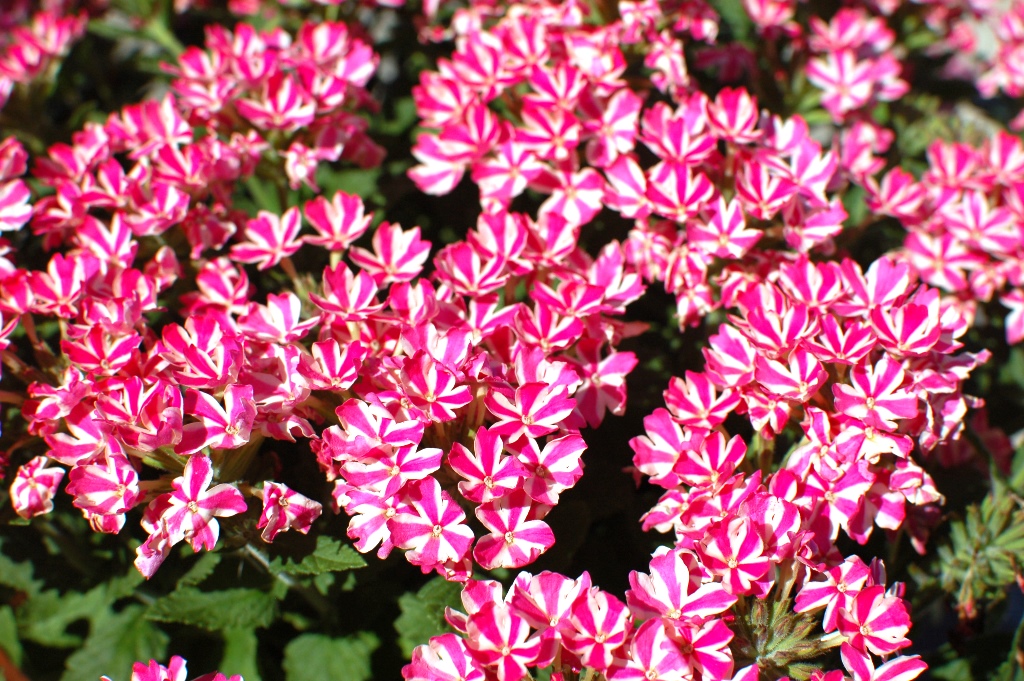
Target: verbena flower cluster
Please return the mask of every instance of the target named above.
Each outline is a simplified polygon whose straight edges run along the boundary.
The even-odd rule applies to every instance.
[[[406,680],[519,681],[542,667],[565,680],[585,669],[613,680],[775,679],[839,649],[843,670],[806,669],[801,678],[910,681],[926,668],[918,656],[902,654],[912,622],[901,583],[888,583],[883,562],[843,554],[841,536],[864,545],[876,529],[906,534],[923,554],[944,498],[922,464],[960,438],[969,409],[984,404],[963,386],[990,354],[965,350],[965,333],[980,323],[978,302],[1001,300],[1008,343],[1024,340],[1024,145],[1005,130],[976,146],[936,140],[919,175],[888,162],[894,132],[873,122],[871,112],[909,92],[890,18],[901,3],[865,1],[804,21],[796,0],[743,0],[753,31],[773,45],[776,75],[799,79],[819,97],[818,117],[775,113],[763,104],[773,95],[739,86],[709,87],[693,67],[730,84],[766,72],[747,48],[723,39],[717,9],[702,0],[619,1],[611,18],[580,2],[539,1],[462,6],[442,25],[428,2],[421,39],[454,42],[454,51],[422,74],[412,94],[420,126],[409,177],[427,195],[446,195],[468,179],[479,191],[479,221],[456,242],[432,244],[418,227],[380,221],[357,194],[321,194],[316,175],[325,167],[379,167],[385,152],[370,136],[368,117],[379,110],[368,86],[379,64],[371,36],[354,22],[308,20],[295,30],[209,25],[203,41],[164,66],[170,92],[125,108],[34,155],[12,136],[0,143],[0,308],[5,371],[27,385],[21,409],[30,443],[4,453],[17,468],[9,482],[13,509],[26,520],[51,512],[62,487],[96,532],[115,534],[140,521],[148,537],[136,550],[138,571],[151,578],[178,543],[211,552],[221,542],[219,519],[262,508],[256,527],[266,543],[287,531],[309,532],[328,501],[308,498],[276,479],[252,478],[250,465],[266,440],[304,442],[332,487],[329,510],[346,513],[355,548],[384,557],[396,549],[421,570],[463,583],[463,611],[446,613],[452,630],[415,649]],[[585,472],[586,430],[627,409],[626,378],[639,360],[620,345],[645,330],[627,314],[650,286],[673,298],[679,327],[710,327],[702,368],[673,378],[631,445],[636,477],[665,490],[641,523],[670,537],[622,597],[594,586],[589,575],[519,572],[507,590],[480,571],[526,568],[557,541],[545,518]],[[87,15],[63,7],[31,13],[20,5],[0,17],[12,29],[0,46],[0,104],[29,90],[83,35]],[[1017,6],[999,22],[999,47],[980,84],[984,93],[1023,93],[1024,10]],[[968,19],[985,17],[989,2],[916,2],[942,49],[971,44]],[[851,234],[882,217],[906,229],[904,246],[862,266],[846,254]],[[627,237],[585,250],[581,237],[600,216],[630,221]],[[135,666],[133,681],[185,681],[184,660]],[[42,270],[21,264],[28,233],[48,254]],[[755,627],[798,632],[772,648]],[[851,227],[850,205],[859,195],[868,214]],[[238,14],[257,14],[261,3],[232,2]]]

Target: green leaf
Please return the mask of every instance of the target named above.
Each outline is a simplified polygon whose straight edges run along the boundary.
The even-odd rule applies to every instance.
[[[269,211],[276,214],[282,213],[280,198],[277,189],[271,181],[267,180],[262,180],[254,176],[251,176],[245,179],[243,183],[254,201],[257,208]]]
[[[418,120],[415,103],[411,96],[407,96],[396,101],[394,105],[393,116],[389,118],[375,116],[371,121],[372,128],[379,134],[397,136],[412,128]]]
[[[367,632],[361,632],[356,635],[338,639],[316,634],[304,634],[292,640],[285,648],[283,665],[287,681],[322,681],[327,678],[333,681],[365,681],[372,677],[370,654],[380,645],[377,637]]]
[[[933,678],[945,681],[971,681],[973,677],[971,671],[970,663],[965,659],[960,658],[946,663],[940,666],[934,666],[929,670]]]
[[[402,595],[398,601],[401,613],[393,625],[399,635],[398,644],[406,658],[411,658],[412,651],[416,646],[427,643],[431,637],[450,631],[444,620],[444,611],[446,606],[459,607],[462,584],[449,582],[440,577],[435,577],[414,594],[410,592]]]
[[[853,227],[861,224],[868,215],[868,210],[866,202],[866,193],[864,189],[854,185],[842,196],[842,202],[848,216],[846,222],[847,226]]]
[[[188,571],[178,580],[178,587],[196,586],[202,583],[214,570],[220,562],[222,556],[218,553],[205,552]]]
[[[19,640],[17,628],[17,622],[13,611],[11,607],[5,605],[0,608],[0,648],[6,653],[8,657],[15,666],[21,666],[22,650]]]
[[[132,595],[143,578],[136,570],[131,569],[125,575],[117,576],[85,593],[67,592],[62,594],[52,589],[37,594],[29,598],[21,612],[23,627],[23,638],[53,647],[78,647],[82,642],[79,636],[67,632],[68,627],[76,621],[85,620],[92,622],[108,613],[113,605],[119,600]]]
[[[748,13],[739,0],[720,0],[716,5],[716,9],[737,40],[742,41],[749,35],[753,25]]]
[[[222,632],[224,643],[224,652],[218,670],[226,676],[239,675],[246,681],[261,681],[257,664],[258,639],[254,630],[250,628],[243,629],[229,629]]]
[[[134,662],[165,658],[168,636],[147,620],[144,606],[132,604],[119,613],[105,613],[94,621],[90,633],[83,646],[69,657],[61,681],[95,681],[105,674],[115,681],[127,681],[131,675],[131,668]]]
[[[352,169],[336,170],[325,164],[321,164],[318,168],[316,175],[317,184],[322,188],[322,195],[331,196],[337,191],[341,191],[368,199],[377,189],[377,183],[380,173],[380,168],[364,169]]]
[[[76,647],[82,643],[79,636],[67,633],[67,628],[73,623],[80,620],[92,621],[109,610],[111,603],[106,596],[105,589],[97,588],[85,593],[68,592],[62,595],[55,590],[49,590],[30,599],[22,611],[25,638],[48,646],[61,647]]]
[[[148,617],[153,620],[186,624],[213,631],[235,628],[257,628],[269,626],[273,622],[276,612],[276,600],[273,595],[257,589],[238,588],[207,592],[192,588],[181,588],[158,600],[151,606]]]
[[[317,575],[329,572],[340,572],[364,567],[366,563],[359,553],[349,545],[331,537],[322,535],[317,538],[316,549],[298,562],[276,558],[271,564],[271,569],[295,575]]]
[[[0,552],[0,584],[31,595],[39,592],[42,587],[42,582],[33,578],[33,567],[30,561],[17,563],[4,554]]]

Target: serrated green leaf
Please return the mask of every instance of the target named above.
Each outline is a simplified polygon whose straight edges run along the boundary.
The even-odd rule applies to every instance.
[[[204,552],[192,567],[178,580],[178,587],[196,586],[202,583],[214,570],[220,562],[222,554],[209,552]]]
[[[269,626],[273,621],[276,613],[276,600],[272,594],[256,589],[239,588],[205,592],[190,587],[179,589],[155,602],[149,610],[148,619],[186,624],[213,631],[235,628],[257,628]]]
[[[224,643],[224,651],[218,670],[226,676],[239,675],[246,681],[261,681],[257,663],[258,640],[255,631],[249,627],[244,629],[229,629],[222,632]]]
[[[444,611],[446,606],[459,607],[462,587],[459,583],[448,582],[439,576],[430,581],[415,593],[405,593],[398,599],[401,615],[395,620],[394,627],[399,635],[398,644],[406,658],[410,658],[413,650],[417,646],[427,643],[430,638],[450,630],[444,621]]]
[[[17,622],[13,611],[11,607],[5,605],[0,608],[0,647],[15,666],[21,666],[22,651],[17,630]]]
[[[53,647],[74,647],[82,644],[81,637],[67,632],[68,627],[76,621],[85,620],[92,622],[108,613],[113,605],[119,600],[132,595],[144,578],[133,568],[123,575],[114,577],[84,593],[70,592],[62,594],[55,590],[48,590],[29,597],[20,614],[23,625],[23,638]]]
[[[321,573],[323,574],[317,575],[313,578],[313,584],[319,593],[326,596],[329,590],[334,583],[336,578],[334,573]]]
[[[146,620],[146,610],[143,606],[133,604],[118,613],[105,613],[94,621],[84,645],[66,660],[66,669],[60,681],[94,681],[105,674],[115,681],[127,681],[131,675],[131,667],[134,662],[152,659],[164,659],[168,638],[162,631]]]
[[[111,601],[107,597],[105,589],[94,589],[84,593],[69,592],[62,595],[55,590],[49,590],[29,599],[21,612],[24,624],[24,638],[49,646],[58,647],[75,647],[82,644],[81,638],[66,631],[72,623],[81,620],[92,621],[110,609]]]
[[[364,567],[366,563],[360,554],[349,545],[331,537],[322,535],[317,538],[316,549],[297,563],[289,560],[275,559],[271,564],[272,569],[294,575],[317,575],[328,572],[340,572]]]
[[[285,648],[283,665],[287,681],[322,681],[327,678],[333,681],[365,681],[372,677],[371,656],[373,652],[379,645],[378,637],[366,632],[340,639],[334,639],[320,634],[304,634],[292,640]]]

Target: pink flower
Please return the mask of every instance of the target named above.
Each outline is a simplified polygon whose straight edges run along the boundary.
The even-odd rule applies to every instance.
[[[355,264],[371,275],[377,286],[382,286],[387,283],[410,281],[418,276],[429,254],[431,243],[420,238],[420,229],[416,227],[404,232],[400,226],[385,222],[379,225],[372,238],[373,252],[355,246],[349,250],[350,257]]]
[[[243,234],[244,240],[234,245],[231,251],[232,259],[237,262],[258,264],[258,269],[265,270],[280,263],[282,259],[289,257],[298,251],[302,244],[298,236],[301,225],[301,215],[297,207],[291,207],[281,217],[267,211],[259,211],[257,217],[248,221]]]
[[[318,245],[333,251],[342,251],[346,249],[368,229],[373,216],[364,214],[365,209],[361,197],[338,191],[330,201],[321,195],[305,204],[304,211],[306,218],[319,235],[303,237],[306,243]]]
[[[245,511],[247,506],[242,494],[232,485],[220,484],[210,488],[213,477],[212,463],[209,457],[194,454],[186,463],[184,474],[172,482],[173,491],[162,497],[160,521],[167,529],[172,544],[182,540],[189,541],[196,552],[202,548],[213,550],[219,535],[218,517],[229,517]],[[158,504],[161,497],[150,505]]]
[[[836,409],[849,417],[863,421],[866,425],[891,431],[896,429],[895,419],[913,418],[918,412],[918,400],[916,396],[902,387],[905,381],[905,374],[899,363],[885,354],[873,367],[863,361],[854,366],[850,373],[851,385],[833,384]]]
[[[87,464],[83,463],[72,468],[70,472],[67,492],[75,496],[74,505],[91,513],[105,515],[120,515],[131,509],[141,497],[140,492],[138,474],[126,456],[110,453]]]
[[[19,516],[28,519],[51,512],[53,508],[53,497],[65,473],[64,469],[57,467],[46,467],[49,460],[44,456],[37,456],[19,467],[10,489],[12,505]]]
[[[746,144],[758,141],[763,133],[758,128],[759,110],[757,100],[742,88],[723,88],[716,96],[714,102],[708,104],[708,122],[713,133],[718,137],[734,144]]]
[[[887,595],[884,585],[867,586],[859,592],[848,608],[840,609],[838,615],[838,626],[840,633],[847,637],[850,646],[861,653],[869,651],[877,655],[888,655],[911,644],[906,638],[911,622],[905,605],[900,597]]]
[[[841,656],[845,667],[851,674],[853,681],[911,681],[921,675],[928,666],[918,655],[895,657],[876,668],[869,655],[858,651],[848,643],[844,643],[841,647]]]
[[[689,666],[701,673],[703,678],[727,679],[731,677],[734,663],[729,644],[733,637],[733,632],[722,619],[711,619],[701,622],[693,621],[675,625],[669,632]]]
[[[722,577],[722,585],[733,595],[751,594],[756,591],[754,583],[766,576],[771,568],[770,559],[764,555],[764,544],[750,520],[744,517],[734,517],[709,527],[704,540],[698,545],[698,554],[707,568],[713,573]]]
[[[674,377],[670,380],[669,387],[664,394],[666,403],[674,419],[684,425],[706,428],[713,428],[723,422],[728,414],[735,409],[741,399],[739,393],[727,388],[719,393],[707,374],[687,371],[684,378]]]
[[[870,101],[875,85],[874,70],[870,61],[858,59],[852,50],[840,50],[812,60],[807,64],[807,76],[809,81],[825,91],[821,103],[831,114],[835,121],[843,121],[849,113],[865,106]]]
[[[588,446],[578,434],[568,434],[548,441],[541,449],[533,438],[525,438],[517,442],[517,458],[529,474],[523,485],[523,489],[538,503],[556,505],[561,492],[574,486],[583,474],[581,456]]]
[[[298,296],[290,292],[282,294],[269,294],[266,306],[250,302],[248,312],[239,319],[239,328],[247,337],[268,342],[285,343],[299,340],[320,322],[320,315],[315,315],[304,321],[300,321],[301,302]]]
[[[262,539],[267,542],[273,542],[279,532],[294,529],[303,534],[308,532],[312,524],[320,515],[322,511],[321,504],[312,500],[280,483],[266,481],[259,495],[263,500],[263,511],[256,528],[263,528]]]
[[[10,181],[0,181],[0,232],[19,230],[31,218],[34,208],[30,202],[31,194],[28,187],[23,181],[15,179]]]
[[[476,660],[493,671],[498,681],[520,681],[527,673],[527,666],[534,663],[540,651],[541,642],[539,637],[530,635],[530,628],[526,621],[512,612],[511,608],[504,603],[486,602],[476,613],[470,613],[467,625],[467,634],[469,645]]]
[[[687,224],[687,241],[709,254],[728,259],[741,259],[758,241],[762,235],[761,231],[754,229],[747,229],[742,209],[738,200],[734,199],[727,203],[723,197],[719,197],[711,219],[705,224],[703,220],[695,220]]]
[[[474,451],[470,452],[466,447],[459,443],[454,443],[448,457],[448,462],[454,471],[466,479],[458,484],[459,490],[465,498],[476,503],[485,503],[504,496],[521,486],[527,470],[512,456],[503,456],[504,444],[500,436],[491,432],[485,427],[479,427],[474,438]]]
[[[692,677],[692,669],[688,661],[681,653],[676,643],[670,638],[666,624],[660,618],[643,623],[637,630],[629,644],[629,657],[616,659],[606,675],[613,681],[680,681]]]
[[[559,574],[545,571],[535,576],[522,572],[518,575],[513,586],[510,602],[514,612],[523,618],[541,634],[542,644],[541,651],[535,665],[541,667],[551,664],[555,656],[562,648],[563,635],[570,635],[576,631],[570,620],[571,609],[591,587],[590,576],[585,571],[576,581]]]
[[[417,646],[413,651],[411,661],[402,670],[402,677],[408,681],[484,681],[485,677],[482,667],[473,657],[463,638],[451,632],[430,638],[429,644]]]
[[[680,459],[672,469],[682,483],[696,487],[706,487],[714,491],[726,482],[746,456],[747,450],[746,444],[739,436],[735,436],[727,441],[721,431],[712,431],[703,436],[702,432],[691,428],[692,438],[680,451]]]
[[[695,554],[686,550],[659,548],[650,561],[650,575],[632,571],[629,577],[631,589],[626,592],[627,603],[635,616],[652,618],[661,617],[678,621],[692,621],[698,623],[728,610],[738,598],[730,593],[718,582],[704,583],[701,567]]]
[[[532,382],[519,386],[511,396],[500,390],[492,390],[485,399],[486,408],[500,420],[491,427],[492,432],[507,437],[511,444],[523,437],[536,438],[555,431],[566,417],[571,414],[576,402],[568,396],[568,390],[563,386],[556,388],[542,383]]]
[[[870,568],[858,557],[854,556],[824,573],[825,581],[812,581],[805,584],[796,597],[794,610],[799,613],[812,611],[824,606],[823,628],[826,633],[836,629],[839,610],[847,608],[852,604],[853,598],[868,582],[870,575]]]
[[[248,385],[230,385],[223,391],[224,407],[214,398],[205,392],[187,389],[184,402],[184,412],[196,417],[199,421],[190,423],[184,425],[180,443],[174,448],[178,454],[192,454],[206,447],[225,449],[238,448],[249,441],[251,430],[256,414],[256,407],[253,401],[253,387]]]
[[[447,561],[459,562],[467,553],[473,540],[473,533],[464,523],[466,517],[464,513],[432,476],[413,482],[404,488],[403,498],[408,508],[397,513],[387,522],[394,545],[407,551],[406,557],[412,564],[420,565],[424,572],[428,572],[436,566]]]
[[[155,660],[150,660],[148,665],[138,661],[133,665],[131,681],[184,681],[187,677],[186,660],[179,656],[173,656],[166,668]]]
[[[533,562],[555,543],[555,537],[549,526],[540,520],[551,507],[535,504],[523,490],[517,490],[508,495],[483,504],[476,511],[476,516],[491,533],[478,541],[473,553],[474,558],[484,569],[505,568],[519,568]]]
[[[255,127],[262,129],[292,131],[308,125],[314,120],[316,113],[316,106],[306,91],[297,83],[294,77],[276,73],[267,81],[258,99],[240,99],[235,102],[235,106],[239,113],[253,123]]]
[[[594,587],[589,590],[573,605],[570,620],[575,631],[566,633],[564,640],[565,648],[577,656],[584,665],[606,671],[611,665],[615,655],[626,641],[632,627],[630,612],[626,605],[613,596]]]

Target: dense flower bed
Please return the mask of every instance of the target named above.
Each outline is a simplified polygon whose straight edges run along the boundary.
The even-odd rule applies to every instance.
[[[185,656],[215,671],[199,679],[335,677],[355,681],[399,672],[407,681],[559,679],[910,681],[932,666],[937,678],[1016,678],[1022,657],[1019,584],[1024,584],[1024,449],[1016,442],[1024,394],[1024,118],[1024,7],[980,0],[807,2],[793,0],[450,3],[299,1],[23,0],[0,8],[0,344],[3,359],[0,545],[0,670],[7,679],[128,679],[135,681],[186,681]],[[650,534],[615,535],[605,504]]]

